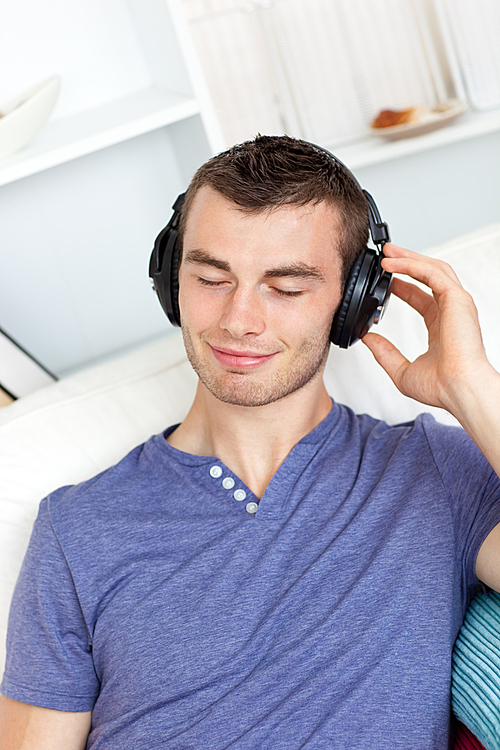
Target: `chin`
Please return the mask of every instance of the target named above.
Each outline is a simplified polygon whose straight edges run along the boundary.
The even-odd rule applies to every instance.
[[[285,354],[285,361],[269,363],[275,369],[270,372],[261,371],[240,372],[227,370],[198,353],[188,330],[183,328],[183,333],[188,359],[203,385],[215,398],[224,403],[245,407],[261,407],[277,402],[298,391],[322,374],[329,350],[330,342],[325,336],[306,342],[296,350]]]

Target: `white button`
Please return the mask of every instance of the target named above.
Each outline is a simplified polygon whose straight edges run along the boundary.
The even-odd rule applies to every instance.
[[[248,513],[254,514],[257,512],[258,508],[258,504],[254,502],[250,502],[246,505],[246,509]]]
[[[243,489],[239,489],[235,491],[233,495],[236,500],[239,501],[243,501],[246,497],[246,493]]]
[[[235,484],[235,483],[234,479],[230,477],[225,477],[222,482],[222,486],[227,490],[229,490],[233,488]]]
[[[218,478],[222,475],[223,471],[221,467],[217,465],[215,465],[210,468],[210,475],[214,478]]]

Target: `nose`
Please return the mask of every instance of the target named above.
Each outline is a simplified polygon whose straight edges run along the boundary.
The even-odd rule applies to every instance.
[[[265,331],[265,321],[261,303],[257,291],[238,285],[234,291],[226,298],[225,306],[220,321],[220,327],[230,333],[232,337],[237,338],[260,335]]]

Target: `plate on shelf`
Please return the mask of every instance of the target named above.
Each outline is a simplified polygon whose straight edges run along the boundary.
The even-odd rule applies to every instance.
[[[446,126],[452,122],[468,109],[468,103],[457,100],[449,100],[435,109],[415,108],[417,111],[417,116],[413,121],[386,127],[370,128],[370,133],[375,136],[384,138],[388,140],[395,140],[412,137],[429,133]]]

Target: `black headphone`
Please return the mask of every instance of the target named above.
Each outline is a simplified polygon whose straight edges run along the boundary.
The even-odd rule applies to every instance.
[[[330,342],[342,348],[347,348],[365,335],[374,323],[379,323],[390,296],[393,277],[381,267],[383,245],[390,241],[388,225],[382,221],[374,200],[367,191],[363,190],[369,204],[369,223],[371,239],[377,249],[366,247],[362,248],[351,269],[345,287],[344,294],[333,319],[330,335]],[[177,326],[181,325],[178,297],[179,293],[179,282],[178,278],[180,249],[178,238],[178,229],[185,193],[181,193],[173,204],[173,214],[168,224],[157,236],[150,259],[149,270],[150,281],[163,309],[172,325]],[[339,159],[321,147],[314,147],[327,154],[348,171],[359,186],[356,179]]]

